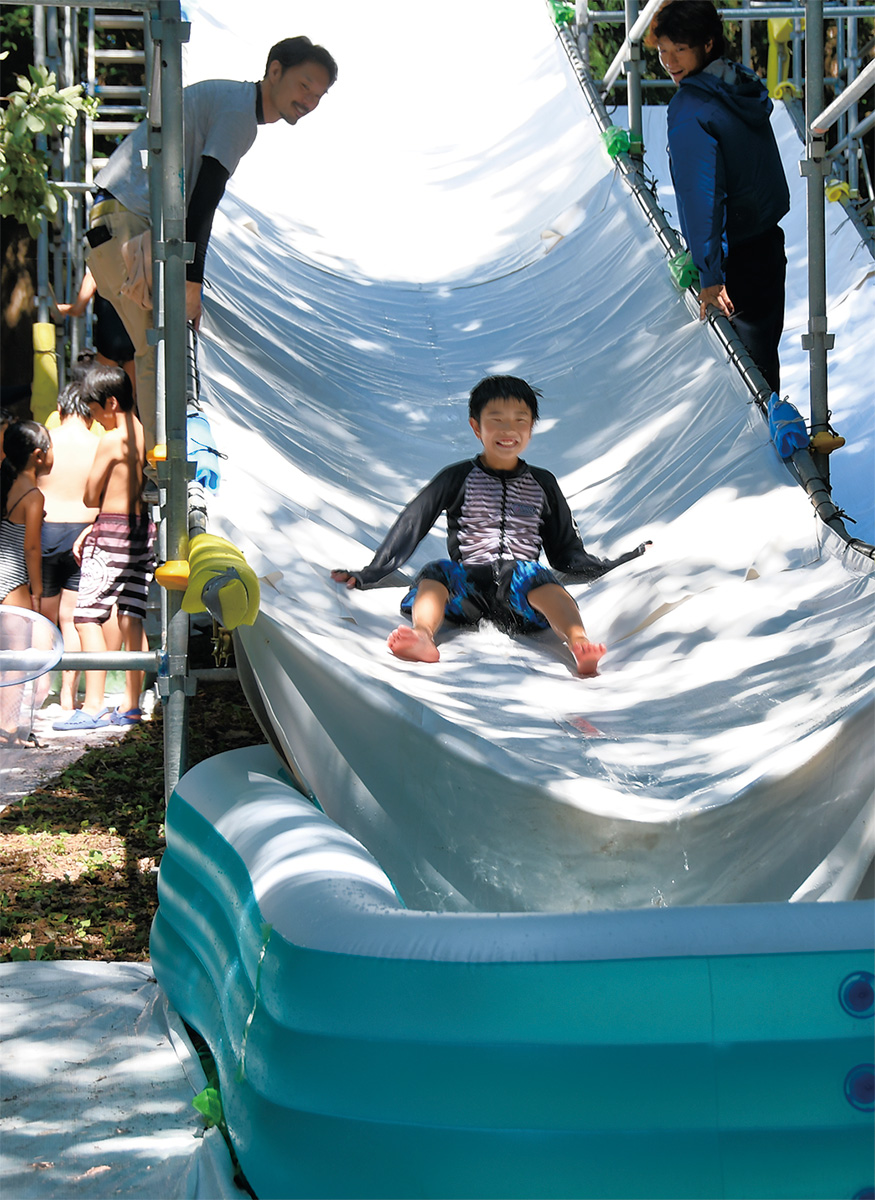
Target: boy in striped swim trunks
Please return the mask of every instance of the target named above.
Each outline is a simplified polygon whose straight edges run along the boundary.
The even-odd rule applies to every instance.
[[[78,539],[73,552],[81,554],[81,580],[73,618],[84,652],[101,652],[109,649],[103,627],[117,605],[119,630],[126,649],[141,650],[148,589],[154,567],[155,528],[142,501],[145,438],[143,428],[134,411],[134,401],[129,376],[118,366],[95,366],[89,373],[82,389],[92,416],[106,431],[98,443],[91,471],[85,486],[84,504],[99,509],[97,519]],[[127,671],[124,705],[113,711],[104,707],[105,671],[87,671],[83,707],[65,721],[55,723],[54,728],[70,730],[132,724],[140,719],[139,701],[143,671]]]

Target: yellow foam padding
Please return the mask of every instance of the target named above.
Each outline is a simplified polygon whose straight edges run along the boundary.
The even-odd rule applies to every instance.
[[[793,33],[793,18],[773,18],[768,20],[768,29],[769,39],[766,82],[769,95],[774,98],[779,87],[787,79],[789,72],[789,55],[787,44]]]
[[[831,202],[836,202],[840,200],[844,197],[848,197],[850,193],[850,189],[847,182],[837,179],[831,178],[825,182],[825,192],[827,199]]]
[[[192,538],[189,555],[189,580],[182,606],[184,611],[192,613],[205,611],[202,595],[204,586],[212,579],[231,568],[237,571],[240,580],[232,580],[220,589],[224,627],[232,629],[241,624],[253,624],[257,615],[260,601],[260,587],[254,571],[247,563],[241,551],[225,539],[209,534],[200,534]]]
[[[810,448],[819,453],[828,454],[837,449],[845,445],[845,438],[825,431],[821,431],[812,437],[810,443]]]
[[[802,95],[801,90],[788,80],[778,83],[773,91],[772,98],[780,100],[785,98],[794,99],[801,99]]]
[[[221,605],[222,619],[221,624],[226,629],[233,629],[242,624],[252,624],[254,617],[249,620],[249,598],[246,586],[239,580],[233,580],[219,589],[219,600]]]
[[[185,591],[188,586],[190,575],[190,566],[187,560],[170,560],[155,569],[155,580],[163,587],[168,590],[179,591]]]
[[[769,39],[781,44],[785,44],[789,41],[793,34],[793,18],[787,17],[781,17],[768,19],[768,27]]]
[[[51,414],[57,411],[58,383],[58,370],[56,352],[56,332],[54,324],[48,322],[40,323],[33,324],[33,345],[34,351],[33,380],[31,396],[31,409],[33,420],[44,424]]]

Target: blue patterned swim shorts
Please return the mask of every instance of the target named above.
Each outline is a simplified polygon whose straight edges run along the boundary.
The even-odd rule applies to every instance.
[[[418,573],[413,586],[401,602],[401,612],[409,618],[420,581],[427,579],[442,583],[450,593],[445,610],[446,619],[459,625],[474,625],[486,617],[507,632],[533,632],[549,628],[546,619],[527,602],[530,589],[558,582],[552,572],[537,562],[512,561],[501,564],[496,572],[491,565],[468,566],[449,560],[435,560],[425,565]]]

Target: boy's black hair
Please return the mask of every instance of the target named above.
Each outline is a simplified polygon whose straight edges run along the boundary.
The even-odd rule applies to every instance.
[[[73,381],[65,386],[59,394],[57,402],[57,409],[62,418],[73,416],[79,417],[90,422],[91,416],[87,401],[83,394],[83,386],[81,382]]]
[[[81,383],[93,367],[97,365],[96,358],[96,352],[90,348],[86,348],[78,354],[76,363],[71,366],[70,376],[73,382]]]
[[[722,56],[726,49],[722,19],[711,0],[670,0],[656,14],[651,23],[647,43],[654,46],[658,38],[665,37],[677,44],[683,44],[693,47],[704,47],[709,40],[714,42],[707,59],[708,63]]]
[[[471,392],[469,403],[469,418],[479,422],[483,408],[491,401],[496,400],[518,399],[527,405],[531,411],[533,423],[539,419],[538,398],[542,395],[539,390],[530,386],[527,382],[519,378],[507,375],[487,376],[479,382]]]
[[[37,450],[48,451],[51,447],[51,438],[44,426],[31,420],[25,421],[14,421],[7,426],[4,435],[4,458],[0,466],[0,515],[5,517],[7,500],[10,488],[20,472],[25,469],[33,452]]]
[[[284,72],[290,68],[308,61],[314,62],[325,68],[329,75],[330,85],[333,85],[337,78],[338,70],[337,65],[331,54],[323,46],[314,44],[308,37],[302,35],[297,37],[287,38],[275,44],[269,52],[265,69],[265,76],[267,76],[272,61],[279,61]]]
[[[126,372],[120,367],[113,365],[95,364],[81,383],[83,397],[87,403],[97,403],[104,409],[108,399],[113,396],[117,399],[120,410],[124,412],[132,411],[134,407],[134,399],[130,379]]]

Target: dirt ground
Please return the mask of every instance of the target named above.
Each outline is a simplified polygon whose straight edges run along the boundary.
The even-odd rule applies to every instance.
[[[160,705],[148,720],[128,728],[115,727],[75,734],[55,732],[50,725],[59,718],[57,708],[43,708],[34,722],[35,744],[24,748],[0,748],[4,766],[0,818],[0,961],[72,959],[141,960],[148,958],[148,936],[157,903],[156,882],[164,841],[163,729]],[[223,750],[265,741],[236,682],[204,686],[189,705],[189,765]]]

